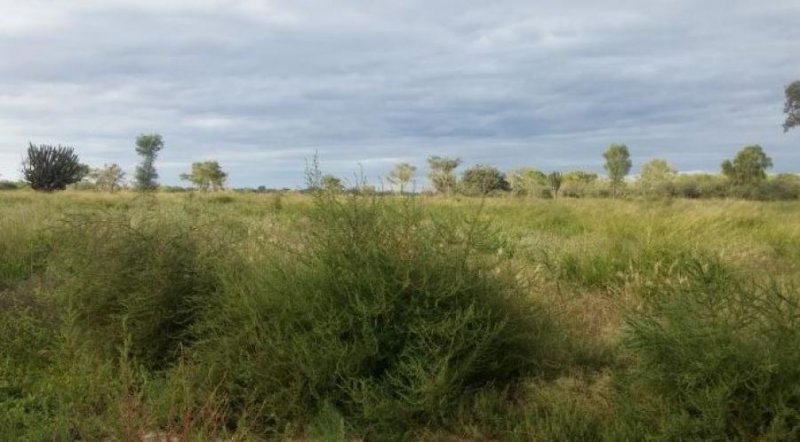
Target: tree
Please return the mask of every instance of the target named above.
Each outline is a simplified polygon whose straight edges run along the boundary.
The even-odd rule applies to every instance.
[[[224,172],[217,161],[207,161],[203,162],[193,162],[191,168],[191,173],[187,174],[181,174],[180,178],[191,182],[194,186],[203,191],[212,190],[220,190],[224,188],[224,184],[227,178],[227,173]]]
[[[562,177],[562,188],[561,193],[566,196],[575,197],[581,197],[586,195],[593,184],[598,179],[598,175],[596,173],[578,170],[565,173]]]
[[[479,195],[485,195],[495,191],[506,191],[511,188],[503,173],[496,168],[491,166],[481,165],[477,165],[464,171],[461,182],[463,187],[463,191],[468,194]]]
[[[160,134],[143,134],[136,138],[136,153],[142,157],[142,162],[136,169],[134,178],[136,190],[145,191],[151,191],[157,189],[157,181],[158,175],[155,169],[154,164],[156,158],[159,151],[163,149],[164,143]]]
[[[23,161],[22,170],[25,181],[29,183],[32,189],[39,191],[47,191],[64,190],[67,185],[79,182],[87,174],[87,166],[81,164],[72,147],[62,146],[41,145],[37,146],[30,143],[27,152],[27,158]]]
[[[113,192],[121,188],[126,174],[117,163],[109,165],[105,165],[101,168],[94,169],[90,172],[89,177],[94,180],[94,183],[97,189]]]
[[[461,158],[445,158],[437,156],[431,156],[428,160],[430,170],[429,177],[436,191],[440,193],[444,193],[449,195],[456,184],[456,179],[454,171],[461,163]]]
[[[751,145],[745,147],[739,151],[733,161],[729,160],[724,161],[721,166],[723,174],[728,177],[732,184],[748,186],[757,185],[766,179],[766,170],[773,166],[771,158],[766,155],[761,146],[757,145]]]
[[[512,191],[515,195],[522,196],[541,196],[547,189],[547,178],[545,174],[538,170],[528,167],[515,170],[509,173],[508,180]]]
[[[624,178],[629,172],[632,166],[629,153],[628,148],[625,144],[621,144],[613,143],[604,154],[605,162],[605,167],[612,185],[612,196],[616,197],[618,186],[623,183]]]
[[[341,179],[333,175],[328,174],[321,177],[320,182],[321,187],[325,190],[331,192],[340,192],[344,190],[344,186]]]
[[[800,125],[800,81],[795,81],[785,88],[785,92],[786,100],[784,110],[784,112],[788,115],[783,125],[784,132],[786,132],[790,129]]]
[[[390,173],[389,180],[392,184],[399,185],[400,190],[400,194],[403,194],[405,186],[412,180],[417,168],[409,163],[398,163]]]
[[[642,166],[639,177],[639,183],[643,193],[650,195],[654,195],[668,196],[673,194],[674,190],[674,180],[677,174],[677,170],[665,160],[661,159],[653,159]]]
[[[562,184],[562,173],[555,171],[550,173],[547,177],[547,179],[553,198],[557,198],[560,189]]]

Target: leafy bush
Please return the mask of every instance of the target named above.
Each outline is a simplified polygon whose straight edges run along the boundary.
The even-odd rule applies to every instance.
[[[225,276],[221,294],[209,306],[203,344],[198,348],[201,364],[213,366],[214,377],[240,415],[261,416],[250,423],[263,432],[291,430],[291,422],[301,422],[319,414],[318,404],[325,404],[324,416],[342,415],[351,429],[359,433],[387,438],[408,436],[407,431],[419,426],[447,424],[461,402],[481,390],[512,386],[526,375],[547,373],[559,357],[559,338],[545,308],[526,298],[507,271],[479,252],[488,233],[476,224],[446,225],[408,201],[325,194],[318,195],[310,226],[302,226],[303,240],[286,244],[291,251],[255,254],[251,251]]]
[[[203,217],[195,213],[191,220],[181,214],[160,211],[156,208],[143,208],[127,212],[87,213],[69,218],[60,233],[61,241],[59,253],[52,260],[51,271],[60,281],[59,292],[69,314],[71,325],[79,337],[107,357],[118,357],[118,351],[128,339],[132,358],[149,368],[162,368],[175,359],[183,347],[192,341],[191,327],[197,318],[197,306],[202,298],[214,293],[217,281],[213,265],[224,256],[225,240],[203,223]]]
[[[797,440],[800,436],[800,353],[794,350],[800,347],[800,299],[795,291],[773,284],[763,286],[739,281],[716,260],[700,260],[685,269],[683,276],[652,290],[646,308],[629,317],[626,344],[634,353],[638,364],[628,379],[627,393],[621,401],[634,403],[635,415],[646,420],[661,415],[652,424],[669,440]]]

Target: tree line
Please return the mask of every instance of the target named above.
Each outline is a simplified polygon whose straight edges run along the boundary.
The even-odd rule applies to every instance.
[[[446,195],[458,194],[471,195],[512,194],[518,196],[555,198],[562,197],[614,197],[633,194],[660,197],[738,197],[754,199],[800,199],[800,177],[795,174],[767,175],[767,171],[774,165],[760,145],[745,146],[733,159],[721,162],[721,174],[681,174],[664,159],[655,159],[643,164],[636,181],[625,180],[632,167],[629,149],[625,144],[614,143],[603,153],[606,178],[592,172],[577,170],[564,173],[557,171],[546,173],[533,168],[520,168],[507,174],[492,166],[478,165],[468,168],[458,178],[456,171],[463,162],[459,157],[428,157],[428,179],[434,193]],[[22,165],[23,180],[34,190],[45,191],[63,190],[71,184],[114,192],[124,186],[126,174],[117,163],[93,169],[81,163],[72,147],[28,144],[27,156]],[[165,144],[160,134],[143,134],[136,138],[135,149],[141,160],[134,173],[132,186],[135,190],[147,192],[159,189],[155,160]],[[190,172],[181,174],[180,178],[202,191],[223,189],[228,176],[217,161],[193,162]],[[785,87],[784,133],[800,125],[800,80]],[[396,165],[386,179],[404,194],[413,183],[417,167],[406,162]],[[332,175],[324,175],[319,178],[319,186],[328,190],[345,191],[345,185],[341,179]],[[13,183],[0,182],[0,189],[14,187]]]

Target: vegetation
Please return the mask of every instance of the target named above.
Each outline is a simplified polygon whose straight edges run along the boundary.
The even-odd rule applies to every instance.
[[[94,186],[99,190],[114,192],[120,189],[124,184],[125,173],[118,164],[115,163],[110,165],[105,165],[101,168],[93,169],[89,174],[89,178],[94,181]]]
[[[510,185],[506,180],[505,175],[496,168],[491,166],[477,165],[463,171],[461,182],[461,191],[468,195],[486,195],[494,192],[510,190]]]
[[[211,190],[215,191],[223,189],[227,176],[217,161],[192,162],[191,173],[187,174],[181,174],[180,179],[190,181],[198,190],[205,191]]]
[[[27,152],[27,156],[23,163],[22,171],[25,180],[34,190],[49,191],[64,190],[69,185],[79,182],[86,174],[86,167],[79,160],[72,147],[43,145],[36,146],[30,143]]]
[[[400,163],[395,166],[390,173],[388,179],[390,183],[399,186],[399,191],[402,195],[406,187],[412,181],[417,169],[415,166],[404,162],[405,163]]]
[[[455,169],[463,162],[460,158],[451,158],[435,156],[428,157],[429,173],[429,180],[436,192],[449,195],[457,185],[457,179],[454,173]]]
[[[193,440],[644,440],[796,440],[800,429],[800,359],[788,349],[800,346],[800,255],[799,202],[559,199],[534,202],[505,198],[427,198],[317,192],[313,194],[160,194],[145,200],[123,191],[113,195],[72,191],[53,196],[18,190],[0,194],[0,438],[4,440],[139,440],[146,434]]]
[[[800,125],[800,81],[795,81],[785,88],[785,93],[786,99],[784,107],[784,112],[787,116],[783,126],[785,132]]]
[[[630,171],[632,164],[627,146],[623,144],[615,144],[611,145],[603,155],[605,159],[605,163],[604,167],[608,174],[611,184],[612,196],[616,197],[619,186],[622,184],[625,177]]]
[[[158,153],[164,146],[163,138],[158,134],[143,134],[136,138],[136,153],[142,157],[142,162],[136,169],[134,177],[136,189],[140,191],[152,191],[157,189],[157,183],[158,175],[155,168],[154,163]]]
[[[761,146],[756,145],[752,145],[744,148],[739,152],[733,161],[727,160],[722,163],[722,171],[725,176],[729,178],[734,185],[743,186],[754,186],[759,184],[767,178],[766,170],[772,167],[772,161],[764,152]]]

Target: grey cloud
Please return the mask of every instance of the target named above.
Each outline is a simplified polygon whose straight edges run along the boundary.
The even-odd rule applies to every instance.
[[[131,169],[137,160],[131,146],[138,132],[162,132],[167,143],[160,162],[162,180],[173,184],[192,161],[214,158],[230,171],[231,185],[301,186],[306,158],[318,150],[324,169],[349,178],[361,165],[369,178],[383,177],[397,160],[415,162],[424,174],[425,158],[432,154],[461,156],[468,163],[490,163],[508,169],[529,165],[546,169],[589,168],[601,171],[601,152],[611,141],[627,142],[636,162],[664,156],[683,170],[712,170],[744,144],[760,142],[775,159],[776,170],[797,170],[800,163],[797,134],[780,133],[782,86],[800,76],[800,32],[795,23],[800,7],[796,1],[759,2],[670,0],[661,2],[591,1],[562,2],[480,1],[336,2],[305,0],[295,2],[211,0],[77,1],[70,7],[38,0],[2,5],[14,19],[0,18],[0,175],[16,176],[26,141],[75,144],[85,160],[97,165],[115,161]]]

